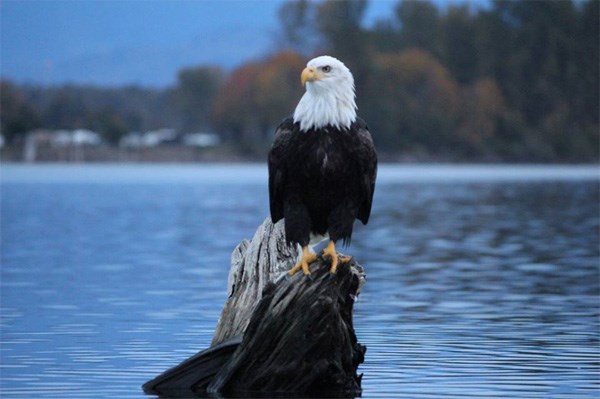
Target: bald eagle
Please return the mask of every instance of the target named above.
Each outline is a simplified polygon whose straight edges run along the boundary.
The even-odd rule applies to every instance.
[[[306,91],[298,104],[292,117],[284,120],[278,127],[268,157],[270,212],[273,224],[284,218],[286,241],[302,246],[302,256],[296,265],[288,272],[292,275],[301,269],[305,275],[310,274],[309,264],[316,260],[318,256],[308,247],[328,238],[329,242],[323,251],[323,256],[331,259],[331,272],[336,273],[338,263],[347,263],[351,257],[338,256],[335,245],[340,239],[345,245],[350,242],[354,220],[358,219],[366,225],[370,215],[377,170],[377,156],[371,136],[365,122],[357,116],[353,77],[349,69],[339,60],[330,56],[320,56],[309,61],[301,74],[301,82],[306,87]]]

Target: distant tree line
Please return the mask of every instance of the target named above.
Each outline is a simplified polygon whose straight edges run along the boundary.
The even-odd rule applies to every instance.
[[[476,9],[469,5],[451,5],[443,10],[426,1],[399,1],[390,17],[366,28],[363,22],[367,1],[301,1],[288,1],[280,9],[280,41],[277,51],[263,59],[249,62],[230,72],[209,65],[180,70],[175,87],[160,90],[132,87],[111,89],[78,86],[38,87],[2,82],[0,115],[3,134],[8,144],[19,141],[20,135],[34,128],[87,128],[100,132],[108,143],[116,143],[125,133],[169,126],[184,132],[211,131],[218,133],[224,142],[245,154],[263,156],[271,142],[274,129],[283,118],[291,114],[303,91],[298,75],[308,59],[315,55],[326,53],[342,59],[355,75],[359,113],[368,123],[380,152],[389,159],[544,161],[599,161],[599,5],[599,1],[494,1],[490,7]]]

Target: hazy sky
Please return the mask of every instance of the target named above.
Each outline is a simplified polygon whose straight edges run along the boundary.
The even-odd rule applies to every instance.
[[[277,12],[284,0],[241,1],[153,0],[0,0],[1,77],[21,82],[56,84],[68,82],[108,85],[137,84],[156,86],[164,86],[174,83],[179,68],[206,63],[218,64],[230,68],[252,58],[262,56],[277,47]],[[397,0],[372,0],[369,5],[365,23],[389,16]],[[436,4],[445,4],[448,0],[436,0]],[[461,2],[465,0],[449,0],[453,2]]]

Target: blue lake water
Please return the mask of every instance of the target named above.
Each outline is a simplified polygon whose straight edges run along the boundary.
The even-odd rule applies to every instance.
[[[367,346],[366,362],[362,365],[364,398],[600,398],[600,172],[597,166],[569,167],[535,166],[383,166],[381,170],[369,226],[356,225],[352,245],[347,250],[366,268],[367,282],[356,304],[354,321],[359,341]],[[0,358],[0,397],[5,398],[146,398],[139,386],[149,379],[208,346],[225,298],[230,253],[242,239],[251,238],[268,213],[265,165],[1,165]]]

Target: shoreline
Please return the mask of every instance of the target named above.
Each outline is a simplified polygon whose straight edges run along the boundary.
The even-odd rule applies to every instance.
[[[221,163],[42,163],[3,163],[0,168],[0,184],[36,183],[95,183],[102,184],[121,183],[125,184],[154,183],[214,184],[218,185],[237,184],[265,184],[268,180],[268,171],[266,163],[250,162]],[[426,183],[443,184],[466,183],[483,183],[565,181],[600,181],[600,165],[596,164],[562,165],[558,164],[456,164],[440,163],[418,164],[380,163],[377,180],[378,186],[390,184],[413,184]]]
[[[46,146],[37,148],[34,156],[27,155],[23,146],[13,146],[0,148],[0,164],[135,164],[195,164],[266,163],[268,148],[257,148],[244,153],[240,149],[229,146],[203,148],[173,145],[131,149],[106,146],[76,146],[54,147]],[[519,159],[504,159],[498,156],[478,157],[466,157],[455,154],[436,155],[420,153],[386,153],[379,151],[379,162],[384,163],[407,165],[427,165],[432,164],[471,165],[475,164],[492,165],[600,165],[600,160],[554,159],[533,159],[524,157]]]

